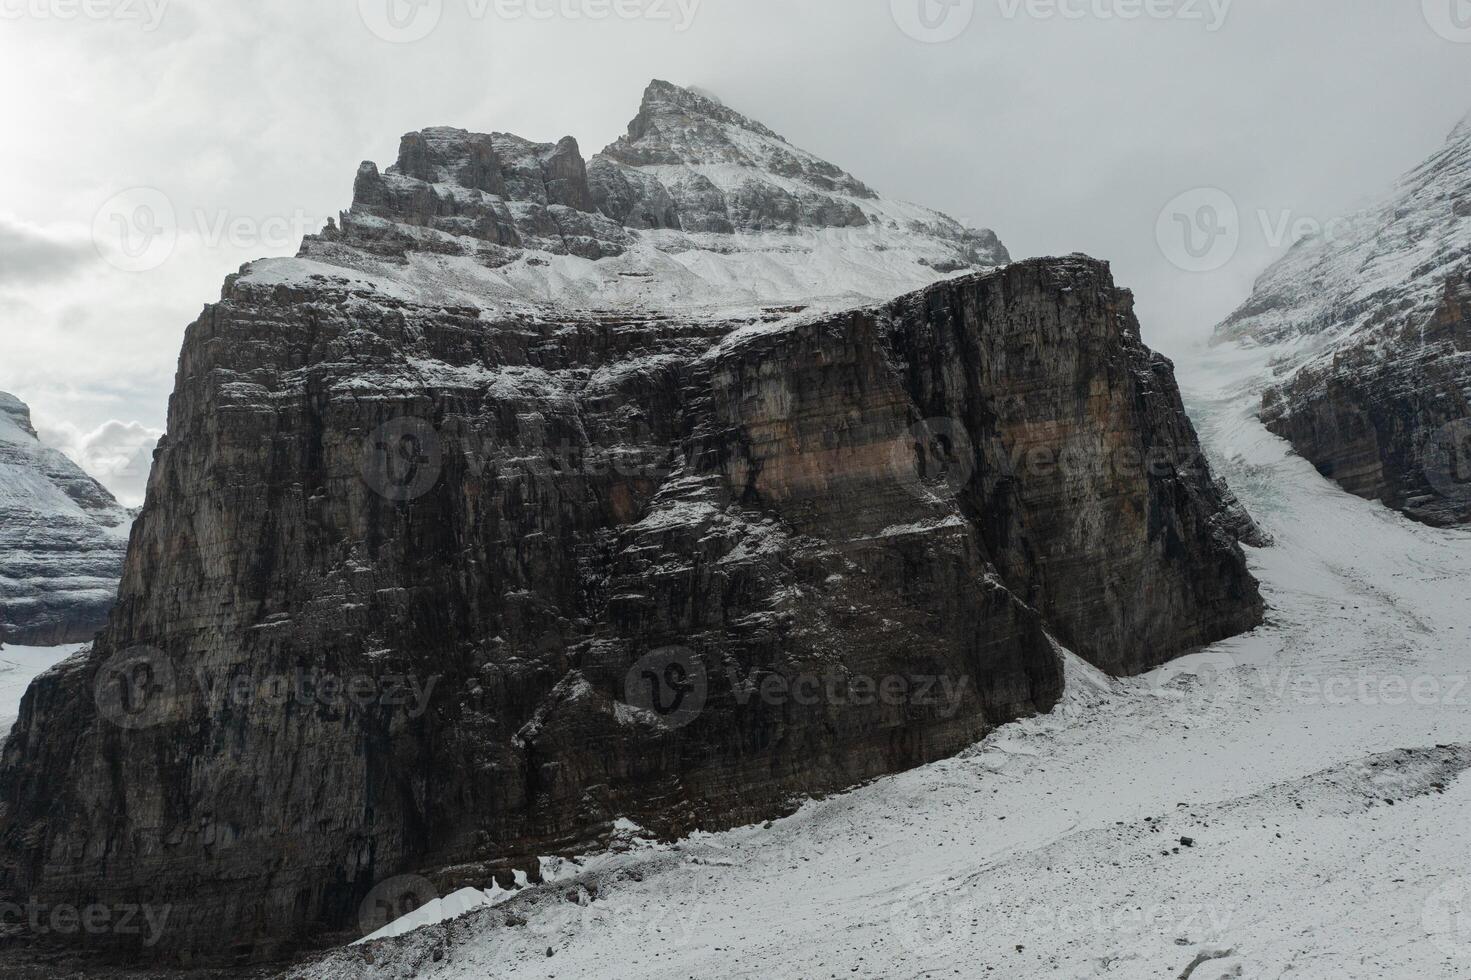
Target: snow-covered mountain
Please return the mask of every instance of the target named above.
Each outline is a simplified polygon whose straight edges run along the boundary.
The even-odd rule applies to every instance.
[[[0,764],[0,889],[52,907],[148,897],[171,908],[167,931],[148,957],[241,962],[378,931],[421,877],[447,889],[508,887],[541,875],[541,856],[602,845],[626,818],[665,836],[773,818],[801,799],[961,752],[996,725],[1047,710],[1064,694],[1064,646],[1102,671],[1129,676],[1260,623],[1265,609],[1237,537],[1243,521],[1202,456],[1168,361],[1143,345],[1131,296],[1104,262],[1078,255],[1011,263],[995,238],[923,208],[898,203],[707,97],[655,81],[625,137],[588,163],[570,138],[551,144],[436,127],[405,136],[393,167],[358,169],[351,208],[292,258],[254,262],[185,331],[167,426],[130,545],[116,613],[87,652],[36,678]],[[383,693],[346,704],[248,696],[308,673],[312,685]],[[142,954],[139,936],[98,939]]]
[[[258,260],[242,270],[248,281],[280,284],[347,277],[395,299],[489,309],[499,313],[647,308],[709,312],[781,303],[840,308],[904,293],[955,273],[1005,264],[1010,256],[992,231],[971,228],[935,210],[884,198],[851,175],[703,94],[657,80],[649,85],[627,134],[585,163],[574,138],[540,144],[507,134],[438,127],[404,135],[396,163],[381,172],[371,161],[362,163],[355,182],[353,206],[319,236],[307,237],[297,258]]]
[[[115,598],[132,516],[110,493],[61,452],[41,444],[32,425],[28,407],[16,397],[0,391],[0,641],[26,645],[48,645],[84,641],[103,625]]]
[[[1250,299],[1217,328],[1216,340],[1273,347],[1278,362],[1263,401],[1263,419],[1325,473],[1356,494],[1385,502],[1429,523],[1457,523],[1471,519],[1471,423],[1467,422],[1471,392],[1471,119],[1469,115],[1426,162],[1408,174],[1382,203],[1327,225],[1325,233],[1303,240],[1260,278]]]

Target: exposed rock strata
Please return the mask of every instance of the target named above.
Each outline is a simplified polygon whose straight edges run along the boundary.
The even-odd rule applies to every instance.
[[[0,392],[0,641],[23,645],[48,646],[89,640],[104,625],[115,598],[131,516],[111,494],[62,453],[42,444],[33,428],[28,407],[14,396]]]
[[[1222,509],[1164,360],[1140,345],[1127,293],[1114,288],[1104,265],[1080,258],[1032,262],[942,284],[882,307],[725,333],[707,324],[669,322],[489,323],[465,311],[412,308],[325,286],[307,294],[237,283],[188,331],[166,437],[133,538],[116,616],[92,654],[45,675],[28,694],[0,770],[7,886],[57,902],[85,895],[173,903],[168,949],[260,955],[349,923],[373,883],[406,870],[534,867],[534,856],[588,841],[621,814],[668,832],[761,819],[796,795],[827,791],[953,753],[1002,722],[1050,707],[1063,682],[1048,630],[1103,667],[1132,672],[1255,624],[1262,608],[1238,547],[1214,522]],[[398,707],[211,703],[199,684],[291,673],[302,666],[347,676],[439,678],[422,716]],[[627,706],[626,673],[641,656],[670,644],[687,649],[709,678],[704,712],[676,731]],[[111,657],[142,645],[164,652],[174,680],[151,727],[121,727],[99,716],[93,690]],[[945,677],[960,694],[952,702],[869,704],[845,695],[811,705],[750,695],[766,677]],[[426,419],[440,471],[420,495],[400,500],[361,470],[385,424]],[[1031,465],[1075,450],[1080,460],[1155,454],[1166,468]]]
[[[748,302],[738,316],[684,306],[569,308],[511,278],[479,278],[447,246],[543,270],[588,242],[619,244],[624,254],[568,260],[613,276],[635,257],[655,292],[683,279],[653,258],[643,230],[579,208],[606,201],[607,164],[577,167],[574,146],[424,132],[385,175],[363,170],[344,224],[304,244],[302,259],[252,265],[187,330],[165,437],[131,541],[116,613],[91,652],[60,665],[33,684],[0,762],[0,888],[41,901],[169,904],[169,926],[151,956],[252,959],[350,933],[375,885],[403,872],[429,875],[441,889],[537,868],[536,856],[587,846],[623,815],[665,834],[763,819],[804,797],[947,756],[1004,722],[1050,708],[1062,690],[1058,639],[1110,671],[1137,671],[1257,623],[1263,607],[1165,361],[1141,344],[1129,293],[1114,286],[1107,265],[1082,257],[1033,261],[942,281],[878,306],[800,310]],[[618,157],[644,145],[657,168],[667,147],[695,175],[729,117],[656,84]],[[708,210],[689,184],[619,162],[648,225],[750,212]],[[743,123],[771,171],[859,207],[882,208],[860,186]],[[306,671],[363,680],[371,699],[277,696],[270,682]],[[699,233],[701,275],[771,243],[739,231]],[[940,278],[910,253],[904,275]],[[798,279],[760,285],[767,301]],[[593,233],[567,236],[571,212]]]
[[[1471,120],[1469,116],[1437,153],[1409,175],[1383,204],[1328,225],[1324,233],[1299,243],[1258,281],[1253,296],[1218,329],[1217,337],[1267,346],[1277,353],[1276,376],[1264,392],[1262,418],[1269,429],[1287,439],[1326,476],[1354,494],[1382,502],[1433,526],[1471,523],[1471,255]]]

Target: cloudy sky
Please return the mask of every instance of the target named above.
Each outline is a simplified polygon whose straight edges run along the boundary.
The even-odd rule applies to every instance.
[[[1119,281],[1136,289],[1147,340],[1179,357],[1248,294],[1253,278],[1303,230],[1373,198],[1434,149],[1471,107],[1471,0],[311,0],[0,0],[0,122],[7,139],[0,180],[0,386],[30,402],[41,431],[130,498],[141,484],[140,459],[162,427],[182,330],[244,260],[294,252],[300,236],[346,205],[359,160],[392,161],[400,133],[434,124],[509,131],[543,141],[574,134],[588,156],[624,130],[650,77],[700,86],[881,190],[996,229],[1016,257],[1083,251],[1111,260]],[[1235,212],[1235,253],[1192,257],[1168,231],[1175,214],[1218,226]],[[139,214],[177,232],[139,246]]]

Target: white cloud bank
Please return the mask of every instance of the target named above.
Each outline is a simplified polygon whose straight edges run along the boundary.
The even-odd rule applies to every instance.
[[[109,420],[91,431],[84,431],[70,422],[36,423],[38,434],[44,443],[60,450],[111,491],[124,506],[134,507],[142,504],[154,449],[163,432],[134,421]]]

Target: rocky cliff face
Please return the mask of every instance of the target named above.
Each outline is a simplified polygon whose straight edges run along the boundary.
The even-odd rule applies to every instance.
[[[1357,495],[1381,501],[1426,524],[1449,525],[1471,522],[1471,241],[1471,120],[1469,116],[1435,155],[1407,177],[1383,204],[1330,224],[1324,235],[1303,241],[1259,279],[1252,298],[1217,330],[1217,338],[1266,345],[1278,351],[1277,377],[1263,395],[1263,419],[1268,428],[1286,438],[1325,475]]]
[[[379,291],[415,301],[558,314],[567,309],[697,311],[706,316],[742,315],[758,304],[781,304],[840,309],[865,300],[888,299],[951,274],[1002,265],[1010,258],[993,231],[970,228],[939,212],[882,197],[855,178],[707,97],[658,81],[650,85],[627,134],[585,163],[573,138],[538,144],[505,133],[481,134],[441,127],[404,136],[396,163],[382,171],[370,161],[360,165],[351,208],[319,236],[308,237],[298,259],[253,262],[246,276],[261,282],[300,282],[353,270]]]
[[[667,834],[764,819],[802,798],[949,755],[1004,722],[1050,708],[1063,690],[1059,640],[1110,671],[1140,670],[1259,622],[1262,604],[1179,399],[1170,364],[1141,344],[1129,293],[1115,286],[1106,265],[1083,257],[1033,261],[945,280],[881,305],[795,309],[758,304],[726,316],[689,304],[569,308],[465,271],[497,248],[601,278],[603,262],[641,262],[649,288],[673,296],[668,260],[715,280],[752,232],[709,232],[699,257],[649,246],[644,229],[623,225],[623,252],[594,261],[571,251],[611,234],[593,174],[610,167],[658,198],[665,219],[718,213],[660,167],[705,167],[706,129],[738,125],[708,101],[655,84],[627,138],[582,180],[573,148],[429,131],[407,138],[396,169],[359,180],[353,212],[294,261],[248,268],[187,331],[162,448],[131,540],[118,609],[94,648],[38,679],[0,761],[0,887],[42,903],[144,903],[170,912],[150,956],[250,959],[349,934],[417,873],[441,890],[538,869],[537,856],[588,846],[625,816]],[[798,152],[772,157],[773,137],[757,130],[755,162],[863,210],[871,192]],[[673,137],[672,117],[701,136],[698,154]],[[570,235],[566,209],[586,217],[596,235]]]
[[[43,445],[35,433],[27,406],[12,395],[0,392],[0,641],[24,645],[48,646],[89,640],[103,626],[116,595],[131,516],[110,494],[62,453]]]

